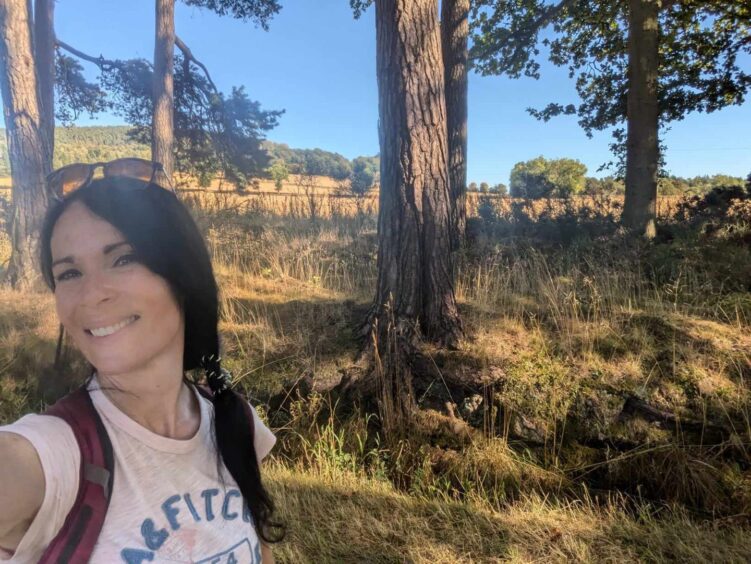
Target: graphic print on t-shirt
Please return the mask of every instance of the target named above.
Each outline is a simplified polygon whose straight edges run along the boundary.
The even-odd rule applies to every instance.
[[[251,553],[250,541],[246,539],[228,550],[216,555],[210,557],[195,564],[243,564],[247,562],[253,564],[261,564],[260,544],[256,543],[255,550]]]
[[[195,538],[199,528],[220,527],[225,523],[239,519],[249,524],[248,530],[252,530],[252,516],[238,489],[229,489],[223,492],[216,488],[202,490],[196,496],[188,493],[174,495],[166,499],[160,506],[161,514],[154,518],[148,517],[143,520],[140,526],[140,535],[144,546],[123,548],[120,553],[122,561],[127,564],[140,564],[153,561],[194,562],[217,564],[261,564],[260,544],[256,538],[245,538],[223,551],[210,556],[203,554],[195,554]]]

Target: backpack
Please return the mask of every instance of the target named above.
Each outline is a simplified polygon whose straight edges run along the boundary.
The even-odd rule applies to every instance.
[[[112,445],[100,416],[93,404],[87,389],[84,385],[52,405],[44,414],[61,418],[72,428],[81,454],[81,464],[77,497],[60,530],[47,547],[40,560],[40,564],[83,564],[88,563],[102,529],[114,484],[114,455]],[[245,412],[250,426],[251,436],[255,438],[253,418],[249,403],[244,401]],[[212,396],[211,392],[201,386],[195,386],[201,395],[210,400]]]

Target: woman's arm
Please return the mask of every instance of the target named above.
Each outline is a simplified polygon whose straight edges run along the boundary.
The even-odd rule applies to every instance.
[[[42,465],[34,447],[28,440],[14,433],[0,432],[0,502],[0,547],[12,552],[16,549],[32,522],[43,502],[45,491],[45,481]]]
[[[273,556],[271,547],[261,541],[261,550],[262,564],[276,564]]]

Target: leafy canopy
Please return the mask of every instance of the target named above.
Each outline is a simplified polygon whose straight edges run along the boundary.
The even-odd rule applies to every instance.
[[[277,191],[281,191],[283,184],[289,177],[289,171],[284,160],[275,160],[268,170],[269,174],[274,182],[275,188]]]
[[[585,187],[585,177],[587,170],[586,166],[578,160],[565,158],[548,160],[540,156],[532,160],[516,163],[513,168],[510,177],[510,190],[513,197],[538,199],[547,197],[564,198],[584,192]]]
[[[575,79],[579,101],[553,102],[541,109],[527,109],[533,116],[544,121],[558,115],[577,115],[580,124],[589,137],[596,130],[614,129],[615,143],[611,146],[620,158],[624,150],[624,124],[626,117],[627,70],[628,2],[617,0],[562,0],[552,4],[543,0],[474,0],[472,10],[473,45],[470,54],[476,71],[484,75],[506,74],[514,79],[522,75],[539,78],[541,48],[545,48],[549,60],[555,65],[568,67],[570,77]],[[739,66],[738,55],[751,52],[751,3],[745,0],[662,0],[659,15],[660,36],[658,97],[662,124],[681,119],[693,111],[709,112],[743,102],[751,84],[751,73]]]
[[[372,188],[379,177],[380,157],[357,157],[352,162],[351,191],[357,195],[364,195]]]
[[[248,97],[243,87],[233,87],[229,93],[218,92],[207,71],[183,45],[174,62],[174,123],[176,171],[196,177],[203,186],[219,173],[230,183],[242,188],[249,183],[250,178],[262,175],[269,164],[269,158],[262,146],[265,133],[276,126],[283,111],[267,111]],[[87,82],[79,61],[58,49],[56,61],[56,116],[65,124],[72,124],[83,112],[92,115],[109,109],[133,127],[132,136],[135,141],[150,144],[151,140],[153,65],[145,59],[116,60],[96,59],[64,46],[75,54],[96,64],[100,71],[97,84]],[[208,9],[220,14],[251,21],[268,30],[268,22],[282,8],[277,0],[183,0],[185,4]]]
[[[206,8],[220,15],[226,15],[230,14],[235,18],[245,21],[249,20],[260,26],[265,30],[268,30],[268,21],[281,10],[281,6],[277,0],[182,0],[186,5]]]

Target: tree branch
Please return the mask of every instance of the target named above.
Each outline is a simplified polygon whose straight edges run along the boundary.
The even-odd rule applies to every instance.
[[[98,58],[87,54],[74,48],[61,40],[57,39],[56,42],[56,47],[61,48],[79,58],[95,64],[102,70],[109,70],[109,68],[122,68],[123,64],[121,61],[105,59],[101,54]]]
[[[542,11],[539,16],[530,23],[526,25],[522,25],[517,31],[510,35],[500,44],[494,46],[494,51],[499,51],[508,45],[515,45],[513,54],[508,58],[512,60],[517,58],[535,35],[561,12],[566,8],[573,4],[576,0],[560,0],[559,3]],[[474,61],[488,56],[490,49],[486,49],[485,51],[478,54],[473,57]]]
[[[527,36],[522,38],[528,40],[532,33],[537,30],[546,25],[564,9],[573,4],[575,0],[562,0],[556,5],[551,7],[542,14],[536,19],[528,30]]]
[[[219,91],[212,79],[207,68],[203,63],[196,59],[192,52],[184,42],[179,37],[175,36],[175,46],[177,46],[183,54],[187,62],[192,62],[202,69],[208,82],[216,94],[219,94]],[[188,76],[187,72],[185,76]]]

